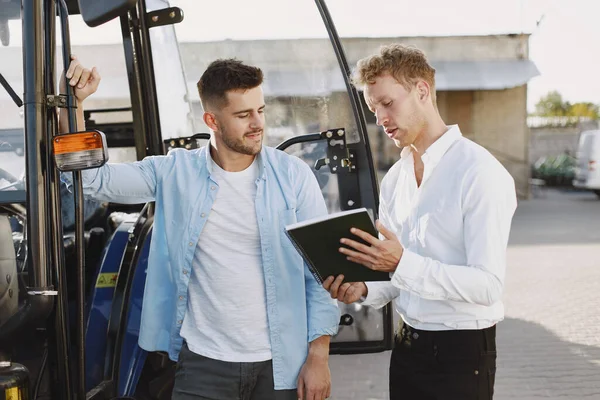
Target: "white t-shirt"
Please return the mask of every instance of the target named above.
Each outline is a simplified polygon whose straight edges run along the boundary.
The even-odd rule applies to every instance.
[[[226,172],[211,160],[213,170],[212,177],[219,186],[215,201],[198,241],[189,282],[187,311],[182,325],[181,336],[186,340],[191,351],[209,358],[230,362],[257,362],[271,359],[271,349],[267,313],[265,283],[262,265],[261,246],[255,207],[255,200],[259,173],[257,160],[242,172]]]

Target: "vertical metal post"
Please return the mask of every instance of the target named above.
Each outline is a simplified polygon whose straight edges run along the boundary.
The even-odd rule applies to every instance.
[[[48,200],[45,186],[47,170],[45,163],[49,143],[45,135],[46,113],[46,104],[44,92],[45,51],[44,44],[44,13],[43,0],[23,0],[23,48],[24,68],[23,72],[24,80],[24,108],[25,130],[27,209],[27,217],[28,249],[30,292],[43,292],[49,289],[50,283],[48,273],[49,269],[48,245],[49,241],[46,215],[48,208]]]
[[[51,379],[53,397],[69,400],[73,399],[70,365],[69,330],[67,296],[67,285],[64,256],[64,242],[63,238],[59,172],[55,167],[52,157],[48,157],[47,164],[50,172],[49,193],[51,206],[49,210],[50,226],[50,235],[52,239],[52,263],[54,267],[54,283],[57,290],[56,308],[48,323],[48,367]],[[47,95],[55,95],[56,91],[55,72],[56,31],[56,0],[45,1],[45,15],[47,68],[45,90]],[[50,143],[57,132],[57,114],[54,109],[50,109],[47,120],[47,142]]]
[[[84,237],[84,209],[83,188],[81,172],[76,170],[73,174],[73,182],[75,213],[76,266],[77,280],[77,339],[76,388],[77,400],[84,400],[86,395],[85,384],[85,270]],[[60,13],[61,27],[63,64],[64,72],[68,69],[71,59],[70,33],[69,31],[68,10],[64,0],[58,0]],[[67,84],[67,100],[68,120],[69,132],[75,132],[78,130],[75,110],[76,104],[73,88]]]

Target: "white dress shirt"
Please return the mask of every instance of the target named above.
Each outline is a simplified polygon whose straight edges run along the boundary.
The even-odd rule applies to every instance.
[[[462,136],[458,126],[454,125],[425,151],[422,157],[424,171],[421,185],[417,186],[412,148],[403,148],[400,160],[388,171],[381,184],[379,217],[384,226],[396,234],[405,250],[390,282],[367,282],[368,294],[363,304],[379,308],[395,298],[395,308],[409,326],[425,330],[482,329],[491,326],[504,318],[504,308],[501,300],[506,269],[506,250],[512,218],[517,204],[514,180],[506,170],[487,150]]]

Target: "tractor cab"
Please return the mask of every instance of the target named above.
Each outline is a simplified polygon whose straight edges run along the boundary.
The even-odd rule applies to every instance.
[[[174,148],[194,149],[206,145],[211,135],[202,121],[202,110],[195,85],[206,66],[217,58],[237,58],[261,68],[265,73],[264,92],[267,105],[265,144],[299,157],[310,166],[319,183],[330,213],[366,207],[375,220],[378,210],[378,188],[361,97],[350,83],[350,68],[326,0],[283,2],[124,0],[22,0],[8,0],[0,10],[0,84],[0,103],[14,117],[0,122],[0,393],[9,393],[7,398],[34,399],[43,393],[53,399],[169,399],[174,377],[174,364],[163,352],[148,353],[137,345],[155,204],[124,205],[83,198],[80,171],[110,162],[136,161],[150,155],[162,155]],[[392,313],[389,305],[380,310],[341,304],[340,332],[332,339],[331,353],[360,353],[384,351],[392,347]],[[58,80],[74,53],[88,66],[98,66],[103,78],[98,92],[85,101],[86,132],[76,133],[75,113],[78,106],[70,89],[60,94]],[[57,113],[66,110],[70,133],[58,133]],[[60,174],[73,174],[72,187],[67,187]]]

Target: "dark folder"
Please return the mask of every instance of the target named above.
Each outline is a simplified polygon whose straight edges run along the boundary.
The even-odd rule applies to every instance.
[[[360,264],[347,260],[345,255],[339,252],[339,247],[347,247],[340,243],[340,238],[348,238],[367,245],[369,244],[350,232],[351,227],[356,227],[378,238],[378,234],[366,208],[358,209],[340,212],[286,226],[286,233],[298,251],[303,257],[317,281],[321,284],[328,277],[343,274],[345,282],[382,281],[390,281],[390,276],[388,272],[374,271]]]

